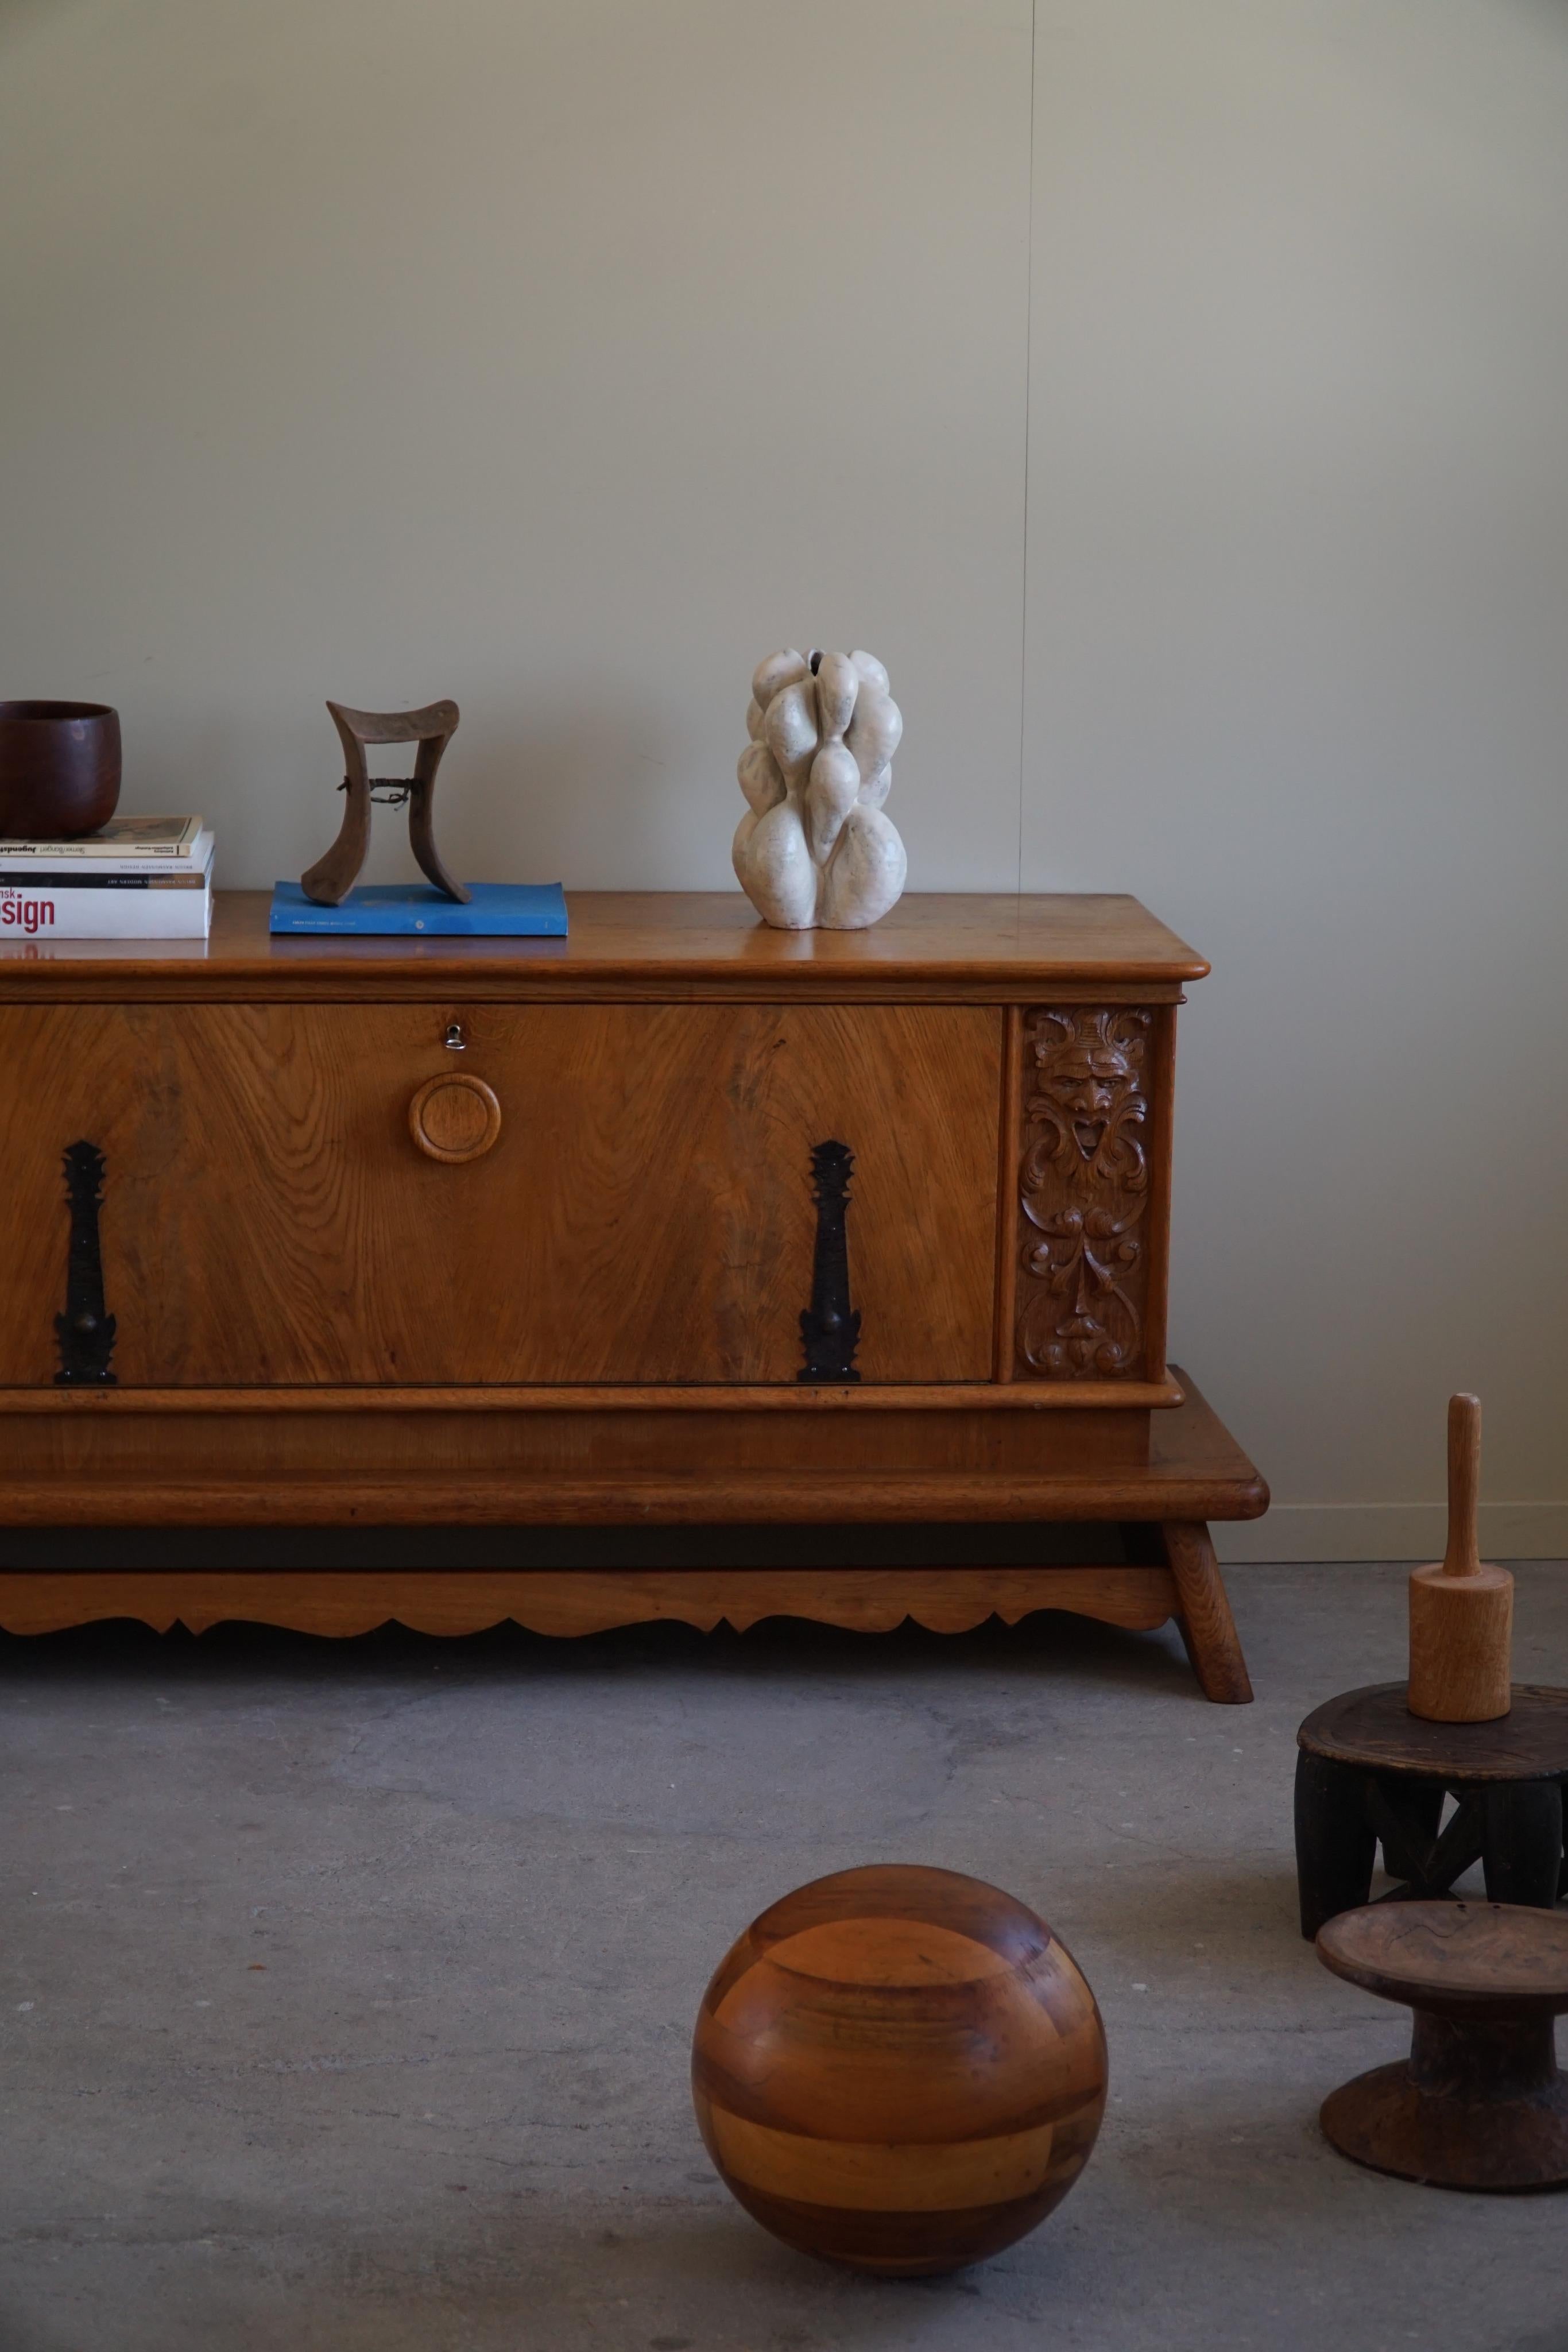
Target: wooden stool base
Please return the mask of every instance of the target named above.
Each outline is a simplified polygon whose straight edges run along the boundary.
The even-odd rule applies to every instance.
[[[1425,2184],[1481,2191],[1523,2191],[1568,2187],[1568,2083],[1558,2071],[1555,2046],[1555,2017],[1568,2009],[1568,1920],[1538,1909],[1459,1902],[1362,1907],[1335,1916],[1318,1935],[1318,1955],[1333,1972],[1381,1998],[1403,2002],[1415,2013],[1409,2059],[1362,2075],[1333,2093],[1321,2110],[1322,2129],[1339,2152],[1375,2169]]]
[[[1428,2089],[1416,2080],[1411,2061],[1379,2067],[1343,2085],[1324,2102],[1320,2117],[1324,2135],[1340,2152],[1374,2169],[1429,2185],[1490,2192],[1525,2191],[1568,2187],[1568,2085],[1551,2057],[1551,2020],[1531,2021],[1544,2026],[1550,2073],[1532,2088],[1488,2092],[1479,2084],[1458,2090]],[[1509,2028],[1451,2028],[1480,2039]],[[1422,2025],[1438,2021],[1416,2016],[1417,2038]]]

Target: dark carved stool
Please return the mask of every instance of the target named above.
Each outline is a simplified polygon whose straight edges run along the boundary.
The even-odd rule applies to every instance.
[[[1413,1901],[1441,1895],[1479,1858],[1490,1902],[1552,1908],[1568,1883],[1563,1864],[1563,1785],[1568,1782],[1568,1689],[1515,1685],[1509,1716],[1479,1724],[1436,1724],[1409,1715],[1405,1683],[1369,1686],[1332,1699],[1308,1717],[1298,1731],[1295,1829],[1301,1934],[1310,1941],[1334,1915],[1367,1904],[1376,1844],[1390,1875],[1405,1883],[1381,1900]],[[1440,1822],[1446,1795],[1457,1799],[1457,1810],[1445,1827]]]
[[[1318,1955],[1335,1974],[1415,2011],[1410,2059],[1364,2074],[1330,2095],[1320,2114],[1324,2134],[1341,2152],[1377,2169],[1433,2185],[1484,2190],[1521,2190],[1568,2186],[1568,2085],[1556,2066],[1553,2021],[1568,2008],[1568,1917],[1534,1909],[1459,1902],[1365,1906],[1334,1916],[1317,1936]]]

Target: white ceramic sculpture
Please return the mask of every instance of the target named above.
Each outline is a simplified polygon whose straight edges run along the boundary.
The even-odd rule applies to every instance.
[[[903,724],[883,666],[871,655],[790,651],[769,656],[755,671],[746,724],[750,740],[737,764],[738,782],[750,805],[735,835],[732,858],[738,880],[766,922],[780,929],[856,929],[873,925],[894,905],[904,889],[907,861],[899,835],[883,812]]]

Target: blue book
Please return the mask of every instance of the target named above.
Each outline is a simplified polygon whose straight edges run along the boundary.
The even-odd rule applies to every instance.
[[[562,886],[471,883],[472,901],[465,905],[451,900],[429,884],[356,887],[340,906],[322,906],[308,898],[298,882],[279,881],[275,887],[268,929],[275,934],[433,936],[437,937],[565,937],[569,929]]]

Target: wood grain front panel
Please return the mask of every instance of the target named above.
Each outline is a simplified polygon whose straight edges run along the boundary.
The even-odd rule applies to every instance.
[[[799,1318],[812,1287],[811,1146],[835,1138],[857,1155],[847,1224],[853,1299],[862,1317],[858,1370],[870,1381],[985,1381],[992,1358],[1001,1014],[989,1007],[519,1004],[444,1001],[414,1005],[82,1004],[0,1011],[0,1158],[14,1247],[0,1299],[0,1386],[48,1383],[57,1367],[54,1319],[65,1303],[68,1222],[60,1155],[80,1138],[106,1155],[100,1242],[119,1381],[141,1385],[792,1381],[801,1360]],[[410,1136],[410,1098],[430,1078],[461,1071],[493,1088],[502,1118],[494,1147],[462,1165],[433,1161]],[[452,1020],[467,1037],[460,1056],[442,1042]]]

